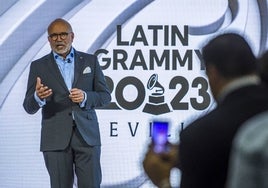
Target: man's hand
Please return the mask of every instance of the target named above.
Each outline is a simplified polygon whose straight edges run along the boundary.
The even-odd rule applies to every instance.
[[[76,103],[80,103],[83,102],[85,95],[84,97],[84,93],[83,90],[76,88],[74,88],[70,90],[70,94],[69,97],[72,101],[72,102]]]
[[[174,166],[173,161],[169,161],[168,156],[168,154],[156,154],[152,149],[152,147],[150,147],[147,152],[143,161],[143,166],[146,173],[150,179],[155,185],[159,187],[163,181],[168,180],[169,182],[170,176],[170,172],[171,170]]]
[[[35,90],[38,97],[42,100],[52,95],[52,89],[50,89],[46,86],[45,86],[41,83],[41,79],[42,78],[38,77],[37,78]]]

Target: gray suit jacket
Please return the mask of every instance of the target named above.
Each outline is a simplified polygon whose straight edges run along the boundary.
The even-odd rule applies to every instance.
[[[71,137],[73,126],[73,118],[75,121],[78,129],[85,141],[92,146],[101,144],[98,122],[96,113],[94,109],[96,107],[100,107],[109,104],[111,96],[102,71],[96,56],[77,51],[74,52],[75,63],[75,68],[73,88],[79,88],[87,93],[87,100],[84,108],[80,108],[79,104],[73,103],[69,98],[69,92],[67,87],[55,61],[52,53],[49,54],[31,63],[26,94],[23,104],[25,110],[30,114],[36,113],[40,108],[34,97],[36,78],[40,77],[42,83],[52,89],[53,93],[52,95],[46,99],[46,104],[42,108],[42,120],[41,141],[41,145],[40,147],[41,151],[61,150],[66,148],[68,145]],[[89,73],[82,73],[87,67],[91,67]]]
[[[235,138],[233,144],[229,169],[228,174],[228,179],[226,188],[268,188],[268,181],[267,177],[268,173],[268,117],[268,111],[267,111],[252,118],[243,125],[238,131],[238,133]]]

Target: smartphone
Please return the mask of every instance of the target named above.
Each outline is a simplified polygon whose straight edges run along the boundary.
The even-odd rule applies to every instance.
[[[167,121],[153,121],[152,126],[152,137],[153,149],[155,153],[162,153],[167,152],[168,133],[169,123],[168,121]]]

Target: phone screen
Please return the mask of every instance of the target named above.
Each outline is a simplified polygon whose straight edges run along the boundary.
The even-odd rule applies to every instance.
[[[166,146],[168,139],[167,140],[168,134],[168,129],[169,123],[165,121],[154,121],[152,125],[152,133],[153,149],[155,153],[161,153],[166,152]]]

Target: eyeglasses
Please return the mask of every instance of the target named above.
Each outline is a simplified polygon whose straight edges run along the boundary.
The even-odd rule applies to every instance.
[[[60,33],[53,33],[48,36],[54,41],[55,41],[58,39],[58,35],[62,40],[65,40],[67,37],[69,33],[72,33],[70,32],[64,32]]]

